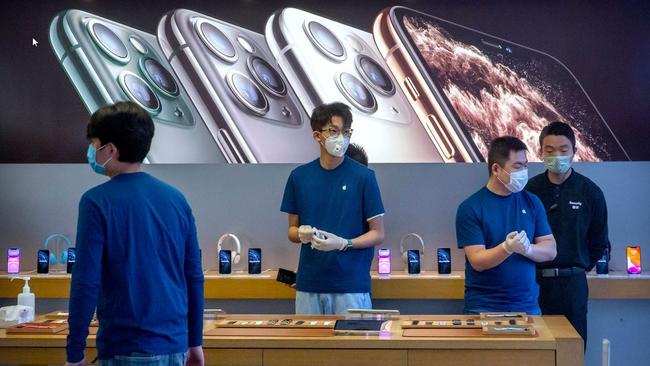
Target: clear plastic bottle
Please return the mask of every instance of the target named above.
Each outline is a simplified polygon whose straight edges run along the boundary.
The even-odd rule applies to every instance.
[[[34,319],[35,311],[35,294],[30,292],[29,281],[31,277],[16,277],[11,280],[18,278],[25,281],[25,285],[24,285],[22,293],[18,294],[17,301],[17,305],[20,305],[29,307],[32,309],[31,314],[27,317],[30,318],[26,321],[31,321]]]

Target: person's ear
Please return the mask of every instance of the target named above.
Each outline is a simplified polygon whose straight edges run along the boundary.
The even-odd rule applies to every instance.
[[[493,175],[497,175],[498,171],[498,165],[497,163],[493,163],[492,168],[491,166],[492,174]]]
[[[109,144],[105,147],[108,149],[108,152],[110,155],[115,157],[115,160],[119,160],[119,151],[117,147],[111,142],[112,143],[107,143]]]
[[[312,134],[313,138],[316,142],[320,143],[321,135],[321,133],[317,131],[313,131]]]

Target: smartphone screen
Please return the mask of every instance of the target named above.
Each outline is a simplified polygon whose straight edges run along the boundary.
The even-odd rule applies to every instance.
[[[390,249],[379,249],[378,252],[378,273],[381,274],[390,274],[391,270],[390,255]]]
[[[628,246],[626,250],[627,258],[627,272],[630,274],[641,274],[641,252],[639,246]]]
[[[67,251],[67,261],[66,272],[68,273],[72,273],[74,265],[76,261],[76,249],[74,248],[68,248]]]
[[[248,248],[248,274],[261,274],[262,256],[262,252],[261,248]]]
[[[450,248],[437,248],[438,266],[438,272],[441,274],[451,274],[451,255]]]
[[[49,271],[49,254],[50,256],[49,250],[48,250],[42,249],[44,250],[39,250],[37,256],[37,273],[48,273]]]
[[[16,274],[20,272],[20,249],[18,248],[9,248],[7,254],[7,272],[10,274]]]
[[[295,272],[286,269],[280,268],[278,270],[277,278],[276,276],[276,281],[287,284],[288,285],[292,285],[296,283],[296,278],[297,276]]]
[[[354,319],[352,320],[337,320],[335,324],[334,330],[353,331],[380,331],[384,320],[378,320],[366,319],[360,320]]]
[[[220,251],[219,252],[219,273],[222,274],[230,274],[231,272],[231,250],[222,250]]]
[[[407,254],[408,266],[408,273],[411,274],[416,274],[420,273],[420,251],[418,250],[408,250]]]
[[[544,126],[553,121],[563,121],[573,126],[576,133],[576,161],[629,160],[627,154],[573,74],[556,59],[544,53],[500,39],[472,29],[409,9],[395,9],[394,18],[401,35],[410,46],[410,53],[423,76],[428,79],[434,95],[452,122],[455,135],[462,136],[464,144],[486,160],[490,142],[497,137],[511,134],[528,144],[529,158],[532,162],[541,160],[541,151],[537,137]]]

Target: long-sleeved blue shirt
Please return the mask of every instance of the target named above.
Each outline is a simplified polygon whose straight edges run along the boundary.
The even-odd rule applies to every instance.
[[[82,359],[89,327],[95,308],[100,325],[96,344],[100,360],[137,352],[148,354],[165,354],[178,353],[202,344],[203,310],[203,274],[195,224],[191,210],[183,195],[173,187],[145,173],[118,174],[107,182],[87,191],[80,200],[76,245],[77,257],[72,276],[69,310],[69,335],[67,341],[67,360],[75,363]]]

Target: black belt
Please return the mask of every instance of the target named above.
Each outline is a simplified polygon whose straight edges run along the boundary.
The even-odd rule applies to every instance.
[[[536,274],[540,277],[547,278],[568,277],[579,274],[585,274],[585,269],[578,267],[569,267],[567,268],[552,268],[538,269]]]

